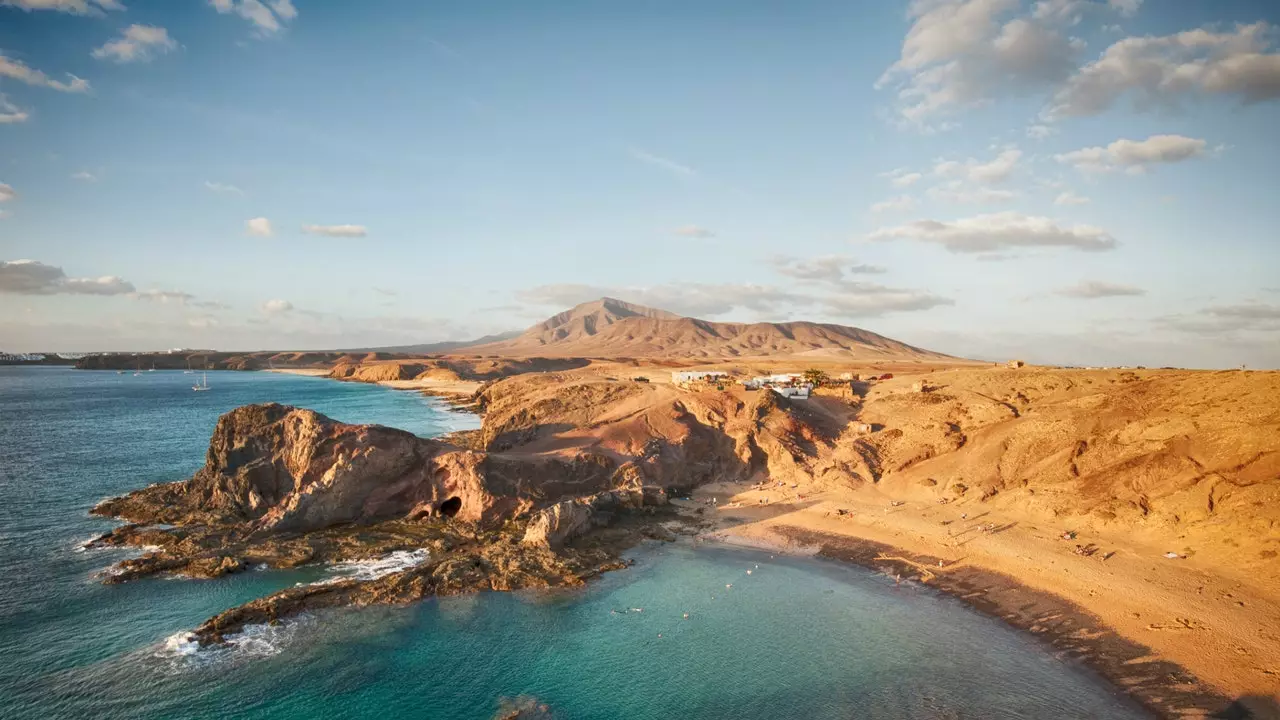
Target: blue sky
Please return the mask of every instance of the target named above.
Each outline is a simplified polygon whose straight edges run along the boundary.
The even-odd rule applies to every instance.
[[[459,339],[528,325],[569,305],[606,294],[714,320],[816,320],[855,325],[940,351],[970,356],[1078,364],[1280,367],[1280,141],[1280,5],[1262,0],[933,0],[894,2],[327,2],[316,0],[0,0],[0,350],[327,348]]]

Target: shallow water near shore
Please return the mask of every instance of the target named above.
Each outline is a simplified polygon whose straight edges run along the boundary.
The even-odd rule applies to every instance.
[[[0,578],[0,717],[189,718],[489,718],[503,696],[535,695],[561,718],[1138,718],[1146,715],[1087,671],[1046,651],[1031,639],[930,590],[834,562],[712,546],[648,543],[630,553],[637,563],[576,590],[441,598],[408,607],[333,611],[249,631],[230,649],[195,652],[170,639],[223,609],[298,582],[317,582],[349,568],[254,571],[210,581],[152,579],[118,586],[102,586],[93,575],[123,555],[116,551],[77,552],[77,544],[112,526],[85,513],[96,501],[146,484],[185,478],[199,467],[218,414],[250,402],[278,401],[312,408],[343,421],[383,423],[427,436],[475,425],[475,418],[450,412],[437,401],[380,387],[269,373],[209,373],[210,393],[191,392],[192,374],[157,372],[140,375],[0,366]]]

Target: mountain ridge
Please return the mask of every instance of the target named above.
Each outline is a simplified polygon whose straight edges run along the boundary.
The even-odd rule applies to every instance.
[[[952,356],[916,347],[858,327],[804,321],[740,323],[708,321],[607,297],[574,306],[532,326],[513,338],[457,349],[468,354],[541,356],[730,358],[792,355],[875,360],[953,360]]]

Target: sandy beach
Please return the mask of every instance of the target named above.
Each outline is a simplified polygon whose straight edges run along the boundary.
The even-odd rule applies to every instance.
[[[746,485],[718,484],[700,489],[693,497],[695,504],[716,499],[716,506],[698,505],[715,525],[702,539],[831,557],[914,577],[927,567],[935,587],[1035,635],[1069,657],[1079,659],[1152,708],[1173,717],[1210,717],[1235,700],[1261,718],[1280,717],[1280,608],[1271,599],[1275,594],[1247,579],[1225,575],[1190,558],[1168,559],[1161,548],[1145,546],[1123,537],[1092,536],[1064,540],[1058,528],[1017,518],[910,502],[898,505],[875,490],[823,492],[796,500],[790,487],[758,491]],[[1072,551],[1081,542],[1096,543],[1102,550],[1089,557]]]
[[[269,368],[268,372],[305,376],[320,377],[326,376],[330,373],[330,369],[320,368]]]

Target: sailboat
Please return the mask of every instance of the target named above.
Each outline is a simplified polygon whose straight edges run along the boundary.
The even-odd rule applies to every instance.
[[[197,391],[198,392],[211,390],[207,382],[207,371],[203,375],[201,383],[198,383],[192,387],[193,391]]]
[[[186,363],[187,361],[187,368],[184,372],[184,374],[192,374],[195,372],[191,369],[190,362],[190,358],[188,357]]]

